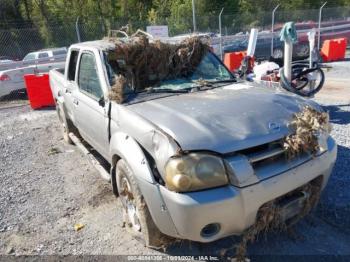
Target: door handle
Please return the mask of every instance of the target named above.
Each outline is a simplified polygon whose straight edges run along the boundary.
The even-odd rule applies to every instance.
[[[73,103],[77,106],[79,103],[80,102],[76,99],[73,99]]]
[[[67,93],[71,94],[73,92],[68,88],[66,88],[65,91],[65,93]]]

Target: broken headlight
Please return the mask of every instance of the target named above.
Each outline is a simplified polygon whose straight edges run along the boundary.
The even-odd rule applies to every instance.
[[[322,127],[316,132],[316,136],[318,141],[318,147],[319,145],[318,153],[321,154],[327,151],[328,151],[328,140],[331,130],[331,125],[329,121],[329,117],[328,113],[322,113],[327,114],[327,116],[324,122]]]
[[[318,154],[321,154],[327,151],[328,151],[328,141],[329,133],[325,131],[320,131],[322,132],[318,132],[316,135],[318,142]]]
[[[216,187],[225,185],[228,183],[228,179],[225,170],[224,164],[222,159],[216,156],[200,153],[191,153],[189,154],[169,159],[165,167],[165,180],[167,188],[170,190],[178,192],[187,192]]]

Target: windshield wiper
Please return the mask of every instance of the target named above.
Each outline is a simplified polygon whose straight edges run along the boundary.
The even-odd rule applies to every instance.
[[[138,93],[169,93],[187,93],[191,90],[190,88],[178,89],[162,88],[151,88],[151,89],[139,91]]]
[[[213,81],[209,81],[209,83],[213,84],[220,83],[228,83],[237,82],[237,79],[235,78],[233,78],[231,79],[217,80]]]
[[[204,81],[201,83],[199,83],[199,85],[192,87],[192,91],[197,89],[198,90],[208,90],[216,88],[222,86],[222,85],[217,86],[216,84],[227,83],[237,82],[238,81],[234,78],[230,79],[221,80],[209,81]]]

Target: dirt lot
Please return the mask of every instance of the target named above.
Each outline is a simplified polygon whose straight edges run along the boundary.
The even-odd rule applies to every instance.
[[[99,177],[97,173],[76,147],[66,145],[62,139],[55,110],[32,111],[28,105],[6,104],[1,103],[0,109],[0,254],[22,255],[51,254],[117,255],[128,254],[215,255],[220,257],[226,249],[229,256],[234,254],[232,248],[239,238],[230,237],[210,244],[201,244],[185,241],[174,244],[165,251],[156,251],[146,248],[139,242],[131,238],[121,224],[122,220],[119,200],[113,196],[110,185]],[[350,259],[350,178],[349,174],[350,162],[350,107],[346,100],[334,100],[320,101],[330,113],[333,124],[332,134],[339,144],[338,159],[334,171],[317,209],[308,218],[297,224],[292,232],[268,234],[266,238],[261,238],[248,248],[248,255],[347,255]],[[73,229],[75,223],[81,223],[86,226],[78,232]]]

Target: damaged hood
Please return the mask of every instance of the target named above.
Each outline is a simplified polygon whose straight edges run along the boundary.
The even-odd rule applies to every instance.
[[[247,148],[280,139],[290,132],[286,125],[291,119],[293,114],[300,111],[303,106],[311,103],[299,97],[261,87],[254,87],[247,84],[236,83],[210,90],[171,96],[135,104],[127,106],[128,108],[150,121],[166,132],[176,140],[184,151],[189,150],[206,150],[222,153],[226,153]]]

